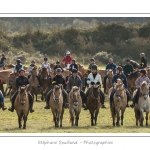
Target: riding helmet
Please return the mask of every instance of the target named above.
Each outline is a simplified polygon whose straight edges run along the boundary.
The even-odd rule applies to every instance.
[[[72,71],[72,73],[77,73],[78,72],[76,68],[75,67]]]
[[[22,71],[26,72],[25,71],[22,67],[21,70],[20,68],[18,72],[20,73]]]
[[[123,71],[123,69],[120,65],[119,67],[118,65],[117,70],[122,71]]]
[[[91,58],[90,61],[95,61],[95,59],[93,58]]]
[[[142,73],[145,75],[146,75],[146,70],[143,69],[139,72]]]
[[[93,64],[95,65],[92,65],[91,69],[93,70],[97,70],[97,65]]]
[[[32,60],[31,63],[35,63],[35,60]]]
[[[57,68],[56,71],[57,72],[62,72],[62,69],[61,68]]]
[[[45,56],[44,61],[47,61],[49,59],[46,57]]]
[[[70,55],[70,51],[67,51],[66,54],[69,55]]]
[[[19,59],[16,60],[17,63],[21,63],[21,60]]]
[[[130,59],[128,58],[127,57],[126,62],[130,62]]]
[[[71,60],[75,62],[77,60],[73,59]]]
[[[60,64],[60,61],[58,60],[57,59],[56,64]]]

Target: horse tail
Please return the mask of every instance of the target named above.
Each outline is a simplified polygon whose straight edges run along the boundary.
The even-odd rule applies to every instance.
[[[117,115],[115,113],[115,106],[112,110],[111,108],[111,115],[113,119],[113,115]]]

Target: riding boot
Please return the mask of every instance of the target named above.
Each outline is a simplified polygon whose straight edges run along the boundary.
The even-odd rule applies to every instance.
[[[127,103],[126,107],[129,107],[129,104],[128,103],[131,97],[129,92],[126,88],[127,101]]]
[[[28,77],[28,80],[31,76],[32,75],[28,75],[27,79]]]
[[[86,106],[86,98],[85,94],[81,89],[80,93],[82,100],[82,107],[85,108]]]
[[[50,98],[52,91],[51,89],[46,95],[46,107],[45,105],[44,109],[50,109],[50,103],[49,105]]]
[[[115,89],[113,89],[110,95],[110,109],[112,107],[113,99],[113,97],[115,93]]]
[[[138,87],[137,91],[134,96],[132,100],[133,102],[130,106],[132,109],[135,105],[135,103],[138,103],[139,93],[140,93],[140,89]]]
[[[2,108],[3,111],[7,109],[4,104],[4,102],[1,102]]]
[[[29,102],[29,107],[30,113],[34,112],[33,107],[33,98],[30,92],[28,92]]]
[[[104,104],[105,96],[103,92],[102,91],[101,89],[100,91],[101,103],[102,104],[101,108],[106,108],[106,106]]]
[[[64,109],[69,108],[68,97],[68,96],[67,92],[63,89],[62,88],[63,100],[63,107],[64,107],[66,108]]]
[[[85,99],[85,105],[86,103],[87,104],[87,99],[90,92],[91,88],[88,88],[87,92],[86,90]],[[88,108],[87,105],[86,106],[84,109],[85,110],[89,109]]]
[[[104,89],[104,93],[106,93],[106,81],[108,77],[107,74],[104,78],[104,82],[103,85]]]
[[[16,91],[11,98],[11,101],[12,105],[8,110],[12,112],[14,111],[14,104],[16,97],[18,93],[18,91]]]

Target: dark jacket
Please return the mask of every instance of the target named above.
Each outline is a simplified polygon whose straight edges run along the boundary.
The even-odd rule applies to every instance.
[[[61,68],[62,72],[64,72],[63,68],[59,65],[58,67],[57,64],[54,68],[55,71],[57,68]]]
[[[69,71],[70,69],[71,73],[73,69],[76,68],[78,71],[78,65],[76,64],[71,64],[70,67]]]
[[[19,76],[16,80],[16,87],[19,88],[21,86],[25,85],[25,86],[29,84],[29,82],[27,78],[28,77],[23,76]]]
[[[6,58],[4,57],[2,57],[0,63],[1,64],[3,64],[6,60]]]
[[[71,91],[72,87],[75,86],[80,87],[80,91],[81,89],[82,81],[80,77],[78,76],[75,77],[75,78],[72,76],[71,76],[68,81],[67,88],[68,91]]]
[[[116,74],[116,64],[114,63],[110,64],[109,62],[106,66],[106,71],[108,69],[109,71],[109,69],[113,70],[113,73]]]
[[[128,85],[126,76],[123,74],[119,75],[121,74],[115,74],[112,80],[113,85],[115,83],[117,83],[117,79],[121,79],[123,82],[126,89],[128,88]]]
[[[90,64],[88,68],[90,71],[92,68],[93,64]],[[94,65],[96,65],[95,62]]]
[[[64,85],[65,84],[65,80],[63,76],[61,75],[55,75],[55,76],[52,80],[52,84],[55,85],[61,84]]]
[[[134,70],[132,65],[130,63],[129,65],[127,64],[123,67],[124,73],[127,77],[129,73],[130,74],[133,73]]]
[[[147,66],[147,62],[146,58],[142,57],[141,58],[141,62],[140,66],[143,68],[146,68]]]
[[[14,73],[16,70],[18,72],[22,67],[23,69],[23,65],[21,64],[17,64],[14,69]]]

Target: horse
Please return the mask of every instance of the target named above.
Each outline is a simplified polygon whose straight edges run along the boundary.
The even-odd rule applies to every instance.
[[[15,100],[14,106],[14,110],[15,109],[18,116],[18,120],[19,128],[23,127],[22,126],[21,122],[22,118],[24,120],[23,129],[26,129],[26,125],[27,119],[29,112],[29,101],[28,94],[26,90],[26,86],[22,86],[24,87],[19,87],[18,94]]]
[[[57,127],[58,129],[59,126],[62,127],[62,121],[64,112],[63,103],[63,97],[61,87],[57,85],[55,85],[53,89],[53,93],[51,94],[49,104],[51,108],[51,110],[53,114],[53,120],[55,123],[55,127]]]
[[[108,94],[109,89],[112,87],[112,80],[114,75],[112,70],[110,68],[110,71],[109,69],[107,73],[108,77],[106,80],[106,93],[104,94]]]
[[[89,95],[87,99],[87,104],[86,102],[87,108],[88,108],[91,115],[91,126],[93,126],[97,124],[97,117],[99,112],[100,106],[100,90],[99,85],[95,85],[97,84],[93,85],[92,86],[90,90]]]
[[[143,126],[144,117],[143,113],[146,112],[146,119],[145,117],[146,121],[146,126],[148,126],[148,117],[150,110],[150,102],[149,91],[149,87],[146,81],[143,81],[140,86],[140,93],[139,97],[138,104],[135,104],[134,109],[136,121],[136,126],[138,126],[138,122],[140,122],[140,126]],[[136,90],[134,93],[135,95]]]
[[[132,96],[133,94],[133,93],[136,88],[136,84],[135,83],[137,79],[140,75],[140,72],[138,71],[136,71],[132,73],[127,77],[128,85],[128,89],[131,94]]]
[[[39,83],[39,82],[37,78],[37,67],[32,67],[31,71],[31,75],[29,79],[28,79],[30,87],[29,86],[30,90],[30,91],[34,98],[34,94],[36,97],[36,102],[37,100],[37,95],[39,92],[39,87],[38,89]]]
[[[79,88],[77,86],[73,86],[72,89],[69,94],[69,108],[70,118],[70,122],[72,122],[72,126],[74,126],[74,123],[77,127],[78,125],[79,115],[80,115],[82,104],[82,100],[80,94]],[[75,114],[75,124],[74,121],[74,112]]]
[[[132,65],[134,69],[140,68],[140,64],[133,60],[130,60],[130,64]]]
[[[40,76],[41,91],[42,96],[41,99],[42,100],[46,100],[46,95],[50,89],[51,81],[48,74],[47,68],[43,68],[39,71],[41,71]]]
[[[117,120],[116,125],[119,126],[120,126],[120,122],[119,124],[120,118],[120,109],[121,111],[121,125],[123,125],[123,121],[125,109],[126,109],[127,102],[127,98],[126,91],[124,87],[124,85],[121,79],[117,79],[117,83],[114,84],[115,94],[114,93],[114,98],[111,109],[111,113],[113,120],[113,126],[115,126],[115,120],[117,116]]]

